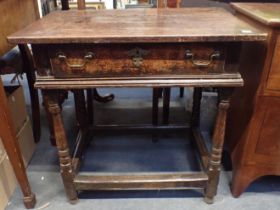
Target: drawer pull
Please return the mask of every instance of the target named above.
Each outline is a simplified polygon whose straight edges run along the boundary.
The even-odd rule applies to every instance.
[[[58,53],[57,54],[58,59],[62,62],[65,62],[68,67],[72,69],[79,70],[80,70],[84,69],[86,64],[91,60],[93,59],[94,55],[92,52],[88,52],[84,57],[82,62],[77,64],[71,63],[69,62],[67,57],[64,53],[60,52]]]
[[[186,53],[185,54],[187,59],[190,59],[193,65],[200,68],[204,68],[210,66],[213,62],[215,59],[219,59],[221,55],[220,52],[216,51],[214,52],[210,55],[208,60],[199,60],[194,59],[195,56],[194,55],[190,50],[186,50]]]
[[[132,57],[132,61],[135,67],[140,68],[143,62],[143,56],[147,55],[149,52],[149,51],[138,48],[135,48],[133,49],[129,51],[128,50],[128,55]]]

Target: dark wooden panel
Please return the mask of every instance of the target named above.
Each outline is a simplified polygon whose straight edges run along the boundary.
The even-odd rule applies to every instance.
[[[221,41],[247,41],[266,40],[267,34],[250,25],[245,22],[240,20],[225,10],[220,8],[175,8],[173,9],[144,9],[122,10],[109,10],[87,11],[87,10],[73,11],[75,10],[54,12],[42,19],[22,30],[8,37],[11,43],[102,43],[145,42],[153,43],[160,42]]]

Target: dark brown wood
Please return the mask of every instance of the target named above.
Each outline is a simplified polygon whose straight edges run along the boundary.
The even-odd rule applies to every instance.
[[[69,10],[70,9],[69,5],[69,1],[67,0],[61,0],[61,6],[62,8],[60,9],[65,10]]]
[[[279,60],[280,50],[279,46],[280,26],[280,4],[243,3],[236,3],[232,5],[235,10],[238,17],[268,33],[268,38],[267,42],[261,43],[254,43],[244,45],[242,50],[240,64],[240,71],[245,83],[244,89],[237,89],[231,100],[231,106],[229,110],[226,135],[226,144],[232,160],[233,172],[231,190],[234,197],[238,197],[253,181],[262,176],[269,175],[280,175],[279,165],[279,161],[280,156],[279,151],[279,121],[280,117],[279,112],[279,100],[280,94],[279,83],[280,79],[278,74],[280,65]],[[254,73],[252,73],[251,69],[254,69]]]
[[[192,74],[217,74],[225,72],[224,65],[226,53],[226,45],[219,43],[190,43],[188,44],[154,44],[150,45],[144,44],[133,44],[121,45],[117,44],[103,45],[83,45],[79,46],[71,45],[54,45],[48,48],[52,70],[52,72],[56,78],[79,77],[103,77],[114,76],[118,77],[137,76],[168,75],[173,74],[177,75]],[[186,55],[187,51],[191,52],[194,57],[189,59]],[[211,58],[217,51],[220,55],[219,58]],[[92,55],[90,59],[86,56]]]
[[[212,8],[196,9],[175,9],[149,10],[145,9],[118,11],[102,11],[98,12],[82,11],[60,12],[48,16],[22,31],[9,37],[12,42],[31,42],[35,61],[38,71],[35,86],[42,89],[53,119],[61,166],[62,176],[67,194],[70,200],[77,200],[76,190],[97,188],[102,189],[117,189],[121,188],[142,189],[193,187],[201,186],[205,191],[205,202],[212,202],[217,190],[222,150],[224,138],[226,114],[229,103],[229,96],[232,88],[243,86],[243,79],[237,70],[238,59],[232,59],[239,56],[241,41],[258,42],[267,38],[266,32],[233,16],[224,10]],[[71,162],[65,133],[61,117],[61,110],[58,103],[58,94],[60,90],[70,89],[80,93],[84,90],[99,87],[149,87],[156,88],[189,87],[201,88],[206,87],[214,87],[220,90],[220,99],[216,124],[213,139],[212,149],[209,153],[208,163],[204,165],[203,180],[196,180],[201,178],[197,173],[183,178],[183,183],[174,172],[164,177],[154,176],[148,173],[143,175],[137,174],[129,178],[116,175],[88,175],[76,174],[80,162],[76,155]],[[192,128],[199,128],[199,111],[193,114]],[[77,111],[86,113],[84,98]],[[206,155],[205,146],[201,145],[198,149],[205,159]],[[153,126],[150,130],[161,129],[161,126]],[[201,95],[196,89],[199,103]],[[57,27],[61,30],[52,31],[52,27]],[[202,141],[201,136],[196,135],[198,141]],[[81,133],[79,133],[78,142],[82,139]],[[151,178],[151,183],[147,183],[146,178]],[[218,63],[221,68],[213,68]],[[98,130],[98,126],[94,126],[93,130]],[[119,24],[114,25],[116,19]],[[216,53],[217,49],[222,53]],[[123,183],[117,183],[119,179]],[[84,73],[79,71],[85,69]],[[45,30],[45,34],[40,33]]]
[[[67,140],[61,115],[61,110],[59,101],[60,93],[59,91],[51,90],[45,90],[41,93],[43,93],[44,100],[45,102],[45,106],[47,106],[48,110],[48,112],[52,114],[51,115],[53,123],[55,138],[58,151],[59,158],[60,164],[60,168],[63,181],[66,193],[70,202],[75,203],[78,199],[76,190],[73,184],[74,176],[74,172],[71,159]]]
[[[87,104],[88,120],[89,124],[91,124],[91,126],[94,122],[94,116],[93,101],[93,91],[92,89],[87,89],[86,92],[87,99],[86,97]]]
[[[227,111],[229,107],[229,102],[231,94],[233,90],[234,89],[230,89],[222,88],[220,89],[219,90],[219,96],[220,100],[218,106],[218,110],[216,122],[213,136],[211,153],[210,153],[208,166],[207,170],[207,174],[209,178],[206,189],[205,190],[205,195],[204,199],[206,203],[213,203],[213,199],[217,192],[217,189],[219,180],[219,176],[221,168],[221,160],[224,140],[225,132],[226,125]]]
[[[192,131],[193,139],[196,145],[196,147],[200,155],[202,167],[206,170],[208,168],[209,158],[209,153],[205,144],[205,141],[199,128],[197,127],[193,128],[192,127]]]
[[[243,81],[239,74],[235,74],[233,75],[226,75],[229,77],[227,78],[222,75],[217,75],[217,79],[205,76],[197,76],[197,78],[190,78],[182,79],[176,78],[150,79],[143,79],[145,78],[131,80],[125,79],[118,79],[114,80],[110,79],[106,80],[85,80],[81,81],[81,79],[68,80],[64,79],[54,79],[50,77],[49,78],[43,77],[37,77],[35,87],[39,88],[48,89],[66,89],[72,87],[79,89],[84,89],[88,87],[163,87],[161,86],[170,87],[176,86],[181,87],[201,87],[209,85],[217,87],[229,86],[234,87],[239,87],[243,86]]]
[[[77,0],[78,8],[79,10],[83,10],[86,9],[86,4],[85,0]]]
[[[175,9],[148,9],[126,10],[108,10],[86,11],[78,11],[74,10],[53,12],[42,19],[30,25],[24,29],[8,37],[9,43],[33,43],[47,44],[54,43],[135,43],[139,42],[150,43],[177,42],[230,41],[262,41],[267,38],[267,34],[233,16],[228,12],[220,8],[177,8]],[[121,21],[123,27],[118,27]],[[68,35],[70,30],[71,36]],[[211,27],[215,24],[215,28]]]
[[[11,115],[8,106],[5,92],[3,87],[2,80],[0,80],[0,99],[1,97],[0,104],[0,135],[5,149],[13,168],[20,187],[23,194],[23,201],[26,208],[34,208],[36,201],[35,196],[31,190],[26,173],[25,168],[16,135],[14,126],[12,122]]]
[[[94,132],[102,131],[104,132],[110,130],[110,132],[118,131],[133,132],[170,132],[171,130],[174,131],[187,131],[190,127],[187,125],[170,124],[168,125],[157,125],[143,124],[141,125],[96,125],[91,128]]]
[[[34,88],[35,80],[35,72],[33,60],[31,55],[30,50],[27,45],[19,45],[19,48],[22,56],[23,68],[23,72],[25,72],[27,78],[30,96],[31,102],[32,117],[32,121],[33,135],[35,142],[39,142],[41,133],[40,112],[40,106],[38,92],[39,91]]]
[[[202,94],[202,88],[194,88],[193,97],[193,101],[192,114],[191,123],[193,128],[196,128],[200,126],[200,109]]]
[[[158,108],[159,98],[159,89],[157,88],[153,88],[153,94],[152,98],[153,96],[152,112],[152,124],[155,126],[159,125],[158,124],[158,110],[159,106]]]
[[[132,174],[117,174],[113,175],[101,174],[100,175],[92,173],[87,175],[79,174],[75,177],[74,183],[77,189],[82,190],[124,190],[143,189],[147,190],[164,189],[178,189],[199,188],[203,188],[208,178],[206,174],[202,172],[182,173],[176,172],[178,173],[160,173]]]
[[[73,158],[81,158],[81,156],[85,148],[88,144],[88,131],[89,127],[88,118],[88,110],[86,107],[86,101],[84,93],[84,90],[73,90],[75,103],[76,116],[77,126],[79,129],[79,134],[76,143],[76,147],[73,156]]]
[[[179,95],[182,99],[184,96],[184,88],[179,88]]]
[[[163,91],[163,119],[162,121],[163,125],[168,125],[169,123],[169,115],[170,99],[170,93],[171,89],[169,88],[164,88]]]

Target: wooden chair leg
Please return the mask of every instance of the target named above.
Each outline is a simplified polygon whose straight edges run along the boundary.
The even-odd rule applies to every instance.
[[[191,124],[192,128],[196,128],[199,127],[200,123],[200,110],[202,94],[202,88],[194,88],[193,97],[193,105],[192,109]]]
[[[92,89],[88,89],[86,90],[87,98],[87,106],[88,120],[89,124],[91,124],[92,125],[94,121],[94,117],[93,104],[93,93]]]
[[[59,157],[60,165],[60,170],[65,189],[68,198],[71,203],[75,203],[78,199],[76,190],[73,182],[74,178],[74,170],[72,164],[72,159],[70,155],[69,148],[66,135],[62,118],[61,113],[61,109],[59,99],[61,95],[60,91],[56,90],[42,90],[43,95],[46,108],[47,107],[48,111],[51,115],[54,131],[57,148]]]
[[[154,126],[158,126],[158,107],[159,109],[158,105],[159,101],[160,88],[153,88],[153,94],[152,98],[153,96],[152,111],[152,125]],[[152,136],[152,140],[153,142],[157,142],[158,140],[158,135],[154,134]]]
[[[184,87],[180,87],[179,89],[180,93],[179,95],[181,99],[182,97],[183,99],[184,93]]]
[[[27,45],[24,45],[20,44],[19,47],[22,56],[23,70],[26,74],[29,90],[31,102],[32,117],[33,133],[34,139],[36,143],[39,142],[41,133],[40,114],[40,106],[38,92],[39,91],[34,88],[35,79],[35,75],[34,66],[31,54],[29,49]]]
[[[80,135],[81,138],[78,138],[76,142],[76,146],[78,143],[78,147],[76,147],[76,151],[74,153],[74,157],[72,158],[78,158],[77,161],[80,161],[80,159],[84,150],[89,143],[88,134],[89,128],[88,130],[89,125],[88,120],[88,110],[86,106],[86,101],[85,97],[84,90],[73,90],[74,96],[75,106],[76,116],[76,120],[78,124]]]
[[[212,147],[210,155],[209,160],[207,171],[208,176],[209,178],[205,191],[205,195],[204,199],[206,203],[213,203],[214,196],[216,196],[219,179],[221,167],[221,160],[224,141],[225,130],[226,124],[227,111],[229,107],[229,100],[233,89],[231,88],[223,88],[219,89],[220,99],[218,107],[218,111],[216,121],[213,138],[212,143]]]
[[[159,125],[158,124],[158,110],[159,94],[159,88],[153,88],[153,97],[152,112],[152,124],[155,126]]]
[[[18,142],[16,136],[15,129],[13,125],[9,109],[7,104],[6,97],[1,79],[0,82],[0,99],[1,97],[0,104],[0,135],[7,154],[10,160],[20,187],[23,194],[23,201],[26,208],[34,208],[36,201],[35,196],[31,190],[26,173],[25,168],[21,154]]]
[[[106,94],[105,96],[101,96],[98,92],[96,88],[93,89],[93,94],[94,100],[98,101],[96,102],[106,103],[112,101],[114,99],[114,95],[112,94]]]
[[[168,125],[169,123],[169,119],[170,103],[170,94],[171,88],[164,88],[163,91],[163,123],[164,125]]]

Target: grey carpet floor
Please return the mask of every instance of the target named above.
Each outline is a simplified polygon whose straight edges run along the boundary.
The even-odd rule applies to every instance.
[[[208,205],[203,202],[202,192],[198,190],[166,191],[125,191],[103,192],[83,192],[79,193],[80,201],[74,205],[68,204],[59,172],[56,148],[50,146],[48,129],[44,112],[42,108],[42,134],[33,157],[28,167],[27,172],[32,189],[37,198],[36,208],[55,210],[73,209],[116,210],[191,210],[199,209],[220,210],[224,209],[229,210],[234,209],[243,210],[260,210],[265,209],[280,210],[280,177],[266,177],[256,181],[237,199],[232,197],[229,189],[231,177],[230,162],[225,158],[223,169],[221,173],[217,196],[214,204]],[[156,171],[180,171],[199,170],[199,166],[188,135],[184,133],[172,133],[159,136],[159,141],[154,143],[151,135],[141,133],[125,135],[108,132],[104,135],[95,135],[85,155],[85,160],[81,170],[86,171],[107,172]],[[96,121],[103,124],[110,123],[151,123],[151,89],[103,89],[101,93],[112,92],[116,95],[115,101],[105,104],[95,103],[95,117]],[[190,91],[186,91],[184,99],[178,97],[178,89],[173,88],[170,117],[171,123],[188,123],[190,116],[189,110],[191,106]],[[216,97],[212,94],[205,94],[203,98],[201,122],[204,135],[209,139],[215,117],[215,107]],[[76,133],[75,122],[75,116],[73,106],[73,97],[70,93],[68,100],[64,104],[63,115],[69,142],[73,142]],[[21,190],[17,188],[6,210],[23,209]],[[24,82],[27,107],[30,113],[30,105],[26,83]]]

